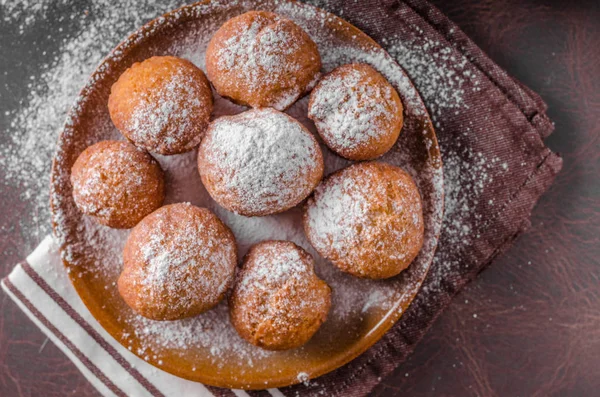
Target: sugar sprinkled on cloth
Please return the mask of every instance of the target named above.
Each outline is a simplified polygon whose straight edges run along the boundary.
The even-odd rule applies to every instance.
[[[476,91],[478,82],[473,73],[467,69],[468,61],[465,57],[457,58],[452,49],[437,41],[424,37],[421,30],[419,40],[409,41],[400,40],[393,37],[386,38],[382,43],[388,51],[409,74],[428,108],[431,117],[437,128],[442,125],[436,120],[445,111],[464,112],[467,108],[463,99],[467,82],[472,81]],[[452,69],[448,68],[447,63],[452,63]]]
[[[73,32],[55,45],[49,47],[54,48],[53,57],[39,68],[26,84],[30,91],[17,108],[5,115],[10,119],[4,141],[0,148],[0,168],[7,185],[16,188],[29,210],[31,217],[19,220],[30,244],[34,244],[51,231],[48,190],[50,170],[59,132],[63,124],[68,110],[88,78],[103,57],[131,31],[153,18],[185,3],[180,0],[167,0],[159,3],[152,0],[127,0],[116,2],[108,0],[99,0],[78,8],[78,12],[70,11],[83,23],[75,26]],[[51,6],[65,5],[66,1],[38,1],[1,1],[0,6],[4,12],[4,23],[14,29],[15,40],[30,33],[34,27],[51,23],[54,17]]]

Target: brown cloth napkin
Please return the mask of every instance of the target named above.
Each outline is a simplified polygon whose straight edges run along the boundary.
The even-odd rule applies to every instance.
[[[546,115],[546,105],[538,95],[511,77],[483,53],[460,29],[433,6],[423,0],[387,0],[353,1],[307,1],[339,15],[358,27],[387,49],[405,69],[422,96],[434,121],[444,161],[446,200],[446,214],[436,258],[421,291],[398,323],[372,348],[349,364],[312,382],[280,389],[286,395],[317,396],[362,396],[367,394],[386,376],[402,363],[456,293],[498,255],[508,248],[516,237],[529,226],[530,212],[540,196],[551,184],[562,165],[562,159],[545,146],[542,140],[552,132],[553,125]],[[251,395],[261,395],[265,392],[250,392]]]

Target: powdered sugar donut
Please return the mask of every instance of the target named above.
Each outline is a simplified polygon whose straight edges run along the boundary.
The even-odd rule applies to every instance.
[[[137,146],[152,152],[168,155],[189,151],[198,145],[208,125],[213,106],[212,94],[208,80],[202,71],[189,61],[171,56],[155,56],[133,65],[123,73],[112,87],[108,105],[111,119],[119,131]]]
[[[314,273],[314,263],[312,257],[304,250],[290,241],[265,241],[253,246],[245,257],[242,269],[238,274],[235,285],[229,300],[231,322],[242,337],[253,344],[269,350],[284,350],[301,346],[310,339],[326,319],[331,303],[331,288]]]
[[[209,78],[220,95],[227,97],[240,104],[255,107],[272,107],[279,110],[284,110],[292,104],[315,84],[321,67],[321,62],[317,46],[305,32],[293,22],[270,12],[258,11],[250,11],[227,21],[215,34],[209,43],[206,53],[206,68]]]
[[[291,117],[274,109],[265,108],[252,110],[237,115],[221,117],[212,122],[200,146],[198,154],[198,168],[202,181],[212,198],[225,208],[239,214],[249,216],[259,216],[282,212],[298,204],[310,194],[322,178],[324,165],[321,150],[316,140],[303,125]]]
[[[397,140],[403,124],[403,107],[398,93],[384,77],[367,64],[348,64],[337,68],[323,78],[311,93],[309,104],[309,117],[313,120],[320,135],[329,148],[341,156],[351,160],[367,160],[376,158],[387,152]]]
[[[308,200],[304,216],[304,226],[307,237],[318,252],[342,270],[359,277],[377,279],[393,277],[409,266],[422,248],[424,236],[424,226],[421,199],[418,189],[411,177],[400,168],[385,163],[375,162],[355,164],[331,175],[315,190],[314,196]]]
[[[71,170],[71,183],[73,187],[73,198],[78,208],[84,213],[92,217],[100,223],[113,228],[130,228],[134,226],[143,218],[159,207],[163,202],[165,195],[164,175],[159,163],[146,152],[126,142],[118,141],[102,141],[89,147],[80,154]]]
[[[118,291],[130,307],[143,316],[156,320],[173,320],[197,315],[215,306],[224,296],[233,281],[237,258],[235,239],[232,232],[208,209],[196,207],[188,203],[179,203],[162,207],[145,218],[132,230],[127,240],[123,254],[123,271],[118,280]]]

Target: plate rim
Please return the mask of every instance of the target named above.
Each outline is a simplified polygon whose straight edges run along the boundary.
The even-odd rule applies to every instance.
[[[148,33],[172,23],[178,23],[194,17],[194,11],[197,7],[209,5],[212,0],[202,0],[172,10],[149,21],[135,30],[108,53],[94,70],[77,96],[67,115],[67,118],[59,134],[56,153],[53,157],[50,182],[50,202],[53,234],[58,241],[61,254],[61,260],[78,295],[92,315],[105,330],[122,345],[126,348],[119,337],[121,330],[110,326],[109,322],[99,319],[96,315],[97,306],[88,294],[89,290],[80,286],[74,272],[67,271],[78,265],[71,264],[63,255],[64,248],[68,244],[59,228],[61,222],[59,214],[61,202],[57,198],[62,190],[60,174],[65,171],[58,160],[66,132],[79,118],[78,109],[94,91],[96,81],[115,65],[142,41]],[[404,308],[391,308],[382,320],[388,323],[376,332],[374,337],[365,336],[366,343],[361,343],[358,348],[349,349],[347,354],[318,366],[310,375],[310,380],[335,370],[350,362],[365,352],[383,338],[406,311],[420,290],[433,261],[441,233],[444,214],[444,198],[442,158],[434,127],[427,109],[421,96],[406,72],[391,55],[373,39],[361,30],[341,17],[313,5],[293,0],[284,0],[283,3],[290,3],[310,8],[326,15],[346,29],[358,34],[373,47],[383,51],[388,58],[402,71],[417,94],[418,100],[426,114],[428,132],[426,136],[433,141],[428,149],[430,161],[437,162],[436,169],[442,182],[440,189],[439,210],[432,215],[439,219],[434,223],[433,244],[431,248],[431,256],[425,273],[419,282],[415,293]],[[223,382],[219,379],[198,373],[196,378],[192,378],[163,367],[155,360],[148,360],[135,352],[131,352],[146,362],[175,376],[213,386],[229,388],[238,388],[250,390],[290,386],[305,381],[294,377],[284,377],[266,385],[262,382]],[[282,0],[258,0],[252,5],[257,8],[267,5],[281,4]],[[240,2],[233,1],[224,6],[233,7]],[[387,319],[393,311],[395,318]]]

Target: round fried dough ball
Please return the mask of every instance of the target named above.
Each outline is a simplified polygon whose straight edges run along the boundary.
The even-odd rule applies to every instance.
[[[300,123],[286,114],[270,108],[250,110],[237,115],[221,117],[212,122],[198,152],[198,167],[202,182],[213,199],[223,207],[233,212],[247,216],[260,216],[282,212],[297,205],[309,195],[321,180],[324,166],[321,149],[313,135]]]
[[[300,27],[290,20],[269,12],[259,11],[250,11],[229,20],[217,31],[209,43],[206,53],[206,69],[210,80],[219,94],[231,99],[236,103],[253,107],[272,107],[278,110],[285,110],[315,85],[321,66],[321,59],[316,45],[308,35]]]
[[[251,343],[268,350],[282,350],[296,348],[306,343],[314,334],[325,320],[331,305],[331,288],[314,273],[314,263],[312,257],[305,251],[290,241],[265,241],[251,247],[244,259],[243,266],[236,279],[235,285],[229,300],[231,322],[242,337]]]
[[[392,85],[379,73],[368,64],[347,64],[337,68],[323,78],[311,93],[308,116],[313,120],[320,135],[329,148],[341,156],[354,161],[375,159],[390,150],[397,140],[403,125],[403,108],[399,95]]]
[[[368,162],[354,164],[327,177],[307,203],[304,216],[304,226],[306,235],[316,250],[340,269],[356,276],[365,278],[378,279],[393,277],[408,267],[418,254],[423,244],[424,236],[424,228],[422,204],[418,189],[411,177],[400,168],[380,162]]]
[[[127,240],[123,254],[123,270],[118,280],[118,291],[125,301],[135,312],[145,317],[156,320],[175,320],[197,315],[206,311],[215,306],[224,296],[233,281],[237,258],[237,253],[234,235],[227,226],[222,223],[217,216],[207,209],[196,207],[188,203],[179,203],[162,207],[145,218],[132,230]]]
[[[213,107],[212,93],[208,80],[202,71],[189,61],[171,56],[154,56],[139,63],[135,63],[123,73],[112,87],[108,103],[110,117],[117,128],[123,135],[137,146],[158,154],[169,155],[190,151],[198,145],[208,125]]]
[[[71,183],[73,187],[73,197],[76,205],[83,213],[92,217],[100,223],[113,228],[130,228],[134,226],[144,217],[161,206],[165,196],[164,174],[158,162],[146,152],[126,142],[118,141],[102,141],[89,147],[80,154],[73,166],[71,172]]]

